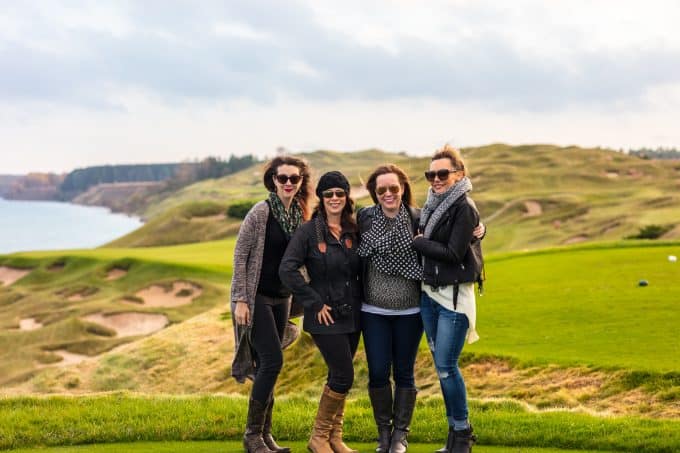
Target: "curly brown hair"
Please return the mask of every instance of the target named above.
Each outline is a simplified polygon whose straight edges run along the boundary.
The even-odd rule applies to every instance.
[[[409,177],[401,168],[394,164],[389,163],[384,165],[378,166],[370,175],[366,183],[366,187],[369,192],[374,203],[378,205],[378,200],[376,192],[377,182],[377,177],[386,174],[396,174],[403,191],[402,200],[403,203],[408,206],[413,206],[413,200],[411,187]]]
[[[266,163],[264,168],[263,181],[265,187],[271,192],[276,192],[276,187],[273,178],[277,173],[278,169],[281,165],[291,165],[298,168],[302,177],[302,182],[300,188],[294,197],[298,202],[302,210],[304,220],[308,220],[310,216],[309,200],[311,192],[311,173],[309,165],[304,159],[292,156],[278,156]]]

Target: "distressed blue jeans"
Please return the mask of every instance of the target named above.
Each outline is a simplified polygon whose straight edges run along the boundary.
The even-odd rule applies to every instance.
[[[445,404],[447,417],[459,421],[468,419],[468,412],[466,390],[463,377],[458,366],[458,360],[465,341],[469,323],[467,315],[446,309],[423,292],[421,296],[421,313],[425,332],[439,378]]]

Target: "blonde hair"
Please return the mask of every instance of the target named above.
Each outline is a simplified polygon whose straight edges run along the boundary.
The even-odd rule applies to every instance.
[[[468,176],[468,172],[465,165],[464,161],[459,150],[448,144],[445,144],[443,147],[435,151],[434,155],[432,156],[431,161],[442,159],[449,159],[453,168],[457,170],[462,171],[465,176]]]

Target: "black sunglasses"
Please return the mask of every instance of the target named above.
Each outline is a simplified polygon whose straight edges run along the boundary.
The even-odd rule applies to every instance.
[[[424,171],[425,178],[430,182],[434,182],[436,176],[440,181],[444,181],[448,180],[450,174],[458,172],[459,170],[441,169],[437,171]]]
[[[329,189],[330,190],[325,190],[322,192],[322,196],[327,199],[331,199],[334,195],[338,198],[343,198],[346,196],[346,192],[344,190],[340,189],[333,190]]]
[[[292,175],[278,174],[273,177],[281,184],[285,184],[289,181],[294,185],[298,183],[303,178],[299,175]]]
[[[400,190],[400,186],[398,185],[388,185],[390,186],[385,186],[377,187],[376,190],[377,195],[381,195],[385,194],[388,190],[393,194],[397,194]]]

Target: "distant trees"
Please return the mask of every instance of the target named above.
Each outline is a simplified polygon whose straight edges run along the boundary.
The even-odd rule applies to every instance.
[[[633,150],[629,150],[629,154],[645,159],[680,159],[680,151],[676,148],[669,148],[659,147],[655,149],[649,148],[642,148]]]
[[[89,167],[75,170],[68,174],[59,187],[59,191],[64,199],[70,199],[93,186],[104,183],[145,182],[154,182],[165,181],[165,190],[174,190],[201,180],[217,178],[236,172],[256,163],[257,159],[253,155],[249,154],[241,157],[232,155],[226,160],[219,157],[210,156],[199,161],[179,163],[154,164],[112,165]]]
[[[626,239],[656,239],[662,236],[667,232],[674,228],[674,225],[663,225],[651,224],[639,228],[639,232],[635,235],[627,236]]]

